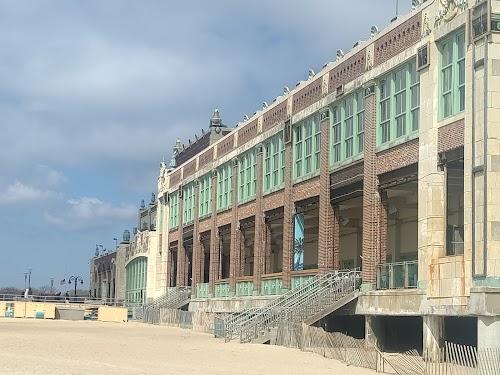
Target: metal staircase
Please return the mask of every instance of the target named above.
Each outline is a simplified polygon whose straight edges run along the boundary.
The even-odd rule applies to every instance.
[[[292,322],[304,322],[311,324],[358,297],[358,290],[361,280],[360,270],[346,270],[344,271],[336,271],[321,275],[317,275],[301,286],[291,290],[273,301],[268,306],[258,309],[249,309],[244,311],[236,317],[232,317],[224,321],[224,336],[226,341],[239,337],[240,342],[265,341],[268,336],[274,328],[278,327],[279,323],[283,321]]]
[[[177,287],[169,289],[164,295],[159,297],[150,303],[144,306],[143,322],[147,323],[151,323],[159,313],[160,309],[164,308],[167,309],[179,309],[188,304],[189,304],[191,297],[191,287]]]

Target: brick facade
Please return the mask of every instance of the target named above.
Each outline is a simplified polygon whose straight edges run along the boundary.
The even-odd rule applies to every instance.
[[[376,160],[375,156],[376,140],[376,99],[373,86],[366,89],[367,94],[365,98],[365,129],[364,158],[363,201],[363,236],[362,243],[363,247],[362,252],[362,277],[364,283],[375,283],[376,279],[376,255],[377,251],[380,198],[377,189]]]

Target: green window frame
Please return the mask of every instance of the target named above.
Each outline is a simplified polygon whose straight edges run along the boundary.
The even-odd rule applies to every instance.
[[[448,35],[438,42],[438,46],[440,54],[440,69],[439,88],[440,92],[439,101],[439,115],[441,120],[457,114],[465,110],[465,31],[462,29]]]
[[[232,202],[232,166],[230,162],[220,167],[217,171],[218,175],[218,187],[217,194],[218,198],[217,203],[217,209],[219,210],[228,208]]]
[[[383,145],[403,138],[407,136],[418,132],[419,127],[420,105],[420,79],[419,74],[416,69],[416,59],[399,66],[380,79],[378,83],[378,121],[377,134],[378,144]]]
[[[256,189],[256,156],[255,149],[252,149],[241,156],[239,162],[239,193],[238,200],[241,202],[249,199],[255,197]]]
[[[283,186],[285,173],[284,175],[285,166],[284,159],[285,149],[283,139],[283,134],[280,133],[267,140],[264,144],[264,175],[263,188],[264,192],[268,192],[279,187]]]
[[[179,196],[177,190],[176,192],[169,194],[169,228],[172,229],[177,227],[178,225],[178,218],[179,200]]]
[[[185,224],[192,222],[194,218],[194,193],[195,187],[193,182],[183,187],[183,214],[182,223]]]
[[[212,180],[210,174],[208,174],[202,177],[201,177],[199,182],[200,186],[199,212],[199,216],[202,217],[207,215],[211,213],[211,194],[212,190],[211,185]]]
[[[362,153],[364,149],[364,99],[363,92],[359,91],[346,97],[345,99],[337,103],[332,109],[332,113],[330,143],[330,164],[333,165],[350,159]]]
[[[320,135],[320,126],[317,116],[311,116],[294,127],[294,178],[296,179],[313,174],[319,170],[320,164],[320,144],[321,140]]]

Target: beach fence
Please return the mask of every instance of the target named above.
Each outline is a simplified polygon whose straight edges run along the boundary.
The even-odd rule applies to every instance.
[[[446,341],[444,347],[438,350],[432,351],[424,351],[422,356],[415,350],[399,353],[392,354],[384,353],[384,361],[399,375],[496,375],[500,374],[500,348],[488,348],[478,349],[475,347],[457,344]]]
[[[325,357],[341,361],[349,365],[371,369],[383,373],[394,373],[400,375],[500,375],[500,348],[479,349],[475,347],[446,342],[443,348],[433,351],[426,351],[421,355],[416,349],[402,353],[382,353],[373,345],[369,343],[364,339],[357,339],[338,332],[326,332],[323,328],[309,326],[305,324],[298,324],[281,322],[273,336],[272,334],[270,344],[299,349],[306,352],[312,352]]]
[[[283,322],[278,327],[275,334],[272,337],[270,343],[276,345],[299,349],[306,352],[312,352],[327,358],[335,359],[343,362],[349,365],[371,369],[380,372],[384,372],[385,366],[382,354],[372,345],[368,344],[365,339],[358,339],[336,332],[335,333],[327,332],[323,329],[318,327],[309,326],[305,324],[298,324]]]
[[[215,314],[196,311],[194,312],[177,309],[163,308],[147,309],[144,314],[143,322],[151,324],[172,326],[187,329],[192,329],[193,331],[205,333],[213,333],[214,327]]]

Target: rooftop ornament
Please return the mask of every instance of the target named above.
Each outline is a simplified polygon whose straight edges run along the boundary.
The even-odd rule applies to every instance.
[[[288,95],[290,92],[290,90],[288,86],[285,86],[283,90],[283,94],[286,95]]]
[[[371,38],[372,37],[378,34],[379,33],[379,29],[376,25],[372,25],[374,26],[371,26],[371,31],[370,29],[371,34]]]
[[[342,49],[338,49],[336,53],[336,57],[337,61],[343,58],[344,57],[344,53]]]
[[[308,74],[308,79],[309,79],[313,78],[316,74],[313,69],[309,69]]]

